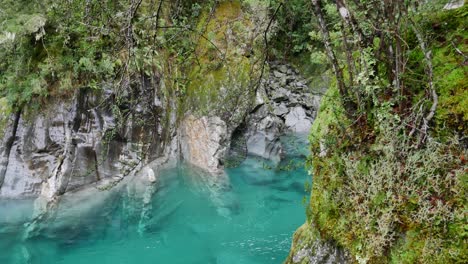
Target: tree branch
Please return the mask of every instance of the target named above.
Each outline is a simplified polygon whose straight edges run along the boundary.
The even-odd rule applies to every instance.
[[[348,89],[345,83],[343,73],[341,68],[340,68],[338,60],[334,52],[332,47],[331,40],[329,32],[321,6],[322,4],[320,0],[311,0],[312,2],[313,10],[319,22],[320,29],[322,36],[327,56],[332,64],[333,71],[337,79],[337,83],[340,95],[345,109],[346,115],[350,118],[352,118],[355,112],[356,108],[355,104],[349,100],[348,95]]]
[[[264,34],[265,52],[265,56],[262,65],[261,73],[256,86],[255,90],[256,92],[258,88],[261,84],[262,78],[263,80],[265,66],[268,59],[268,45],[269,45],[268,41],[268,37],[267,35],[276,16],[278,12],[283,5],[283,4],[284,3],[280,2],[273,14],[269,22],[265,31],[264,30]]]

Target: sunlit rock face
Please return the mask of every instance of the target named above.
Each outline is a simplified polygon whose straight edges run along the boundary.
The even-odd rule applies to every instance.
[[[198,167],[206,170],[214,174],[218,174],[222,173],[223,167],[223,162],[229,142],[228,130],[225,122],[218,117],[209,117],[205,116],[198,118],[192,115],[190,115],[184,119],[180,129],[180,145],[181,155],[184,160]]]

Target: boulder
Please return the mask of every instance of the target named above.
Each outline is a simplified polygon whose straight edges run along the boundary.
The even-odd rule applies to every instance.
[[[321,264],[341,264],[352,263],[348,260],[349,258],[343,250],[337,247],[334,243],[328,241],[324,241],[317,239],[319,240],[314,241],[309,248],[303,248],[300,250],[293,256],[292,263],[298,263]]]
[[[250,129],[248,133],[247,142],[247,149],[248,153],[268,159],[269,159],[277,163],[281,160],[283,153],[283,149],[280,141],[280,137],[282,134],[282,129],[283,123],[281,119],[275,116],[269,115],[263,119],[255,126]]]
[[[274,70],[273,72],[273,76],[280,79],[285,77],[286,75],[283,73],[279,71]]]
[[[273,114],[277,116],[283,116],[289,112],[289,110],[284,103],[280,103],[282,104],[274,104],[273,107]]]
[[[283,73],[287,74],[290,73],[290,69],[285,65],[283,64],[281,65],[280,65],[277,67],[280,72]]]
[[[271,73],[268,80],[264,81],[265,86],[260,87],[257,91],[257,102],[252,113],[250,113],[245,122],[245,128],[242,128],[247,148],[247,153],[268,159],[278,163],[284,155],[284,147],[280,139],[287,131],[304,134],[308,134],[318,109],[320,101],[320,97],[311,93],[306,81],[299,74],[294,68],[288,65],[276,62],[270,63]]]
[[[247,145],[247,153],[268,159],[278,162],[281,160],[283,152],[280,137],[284,130],[284,123],[282,119],[273,114],[271,114],[268,106],[264,105],[250,115],[247,122],[247,129],[245,134]]]
[[[273,90],[271,94],[271,99],[276,102],[286,101],[289,97],[291,93],[286,89],[284,88],[280,88]]]
[[[316,233],[313,227],[306,223],[297,230],[294,235],[293,242],[290,253],[284,264],[294,264],[299,263],[306,264],[341,264],[354,263],[356,262],[348,251],[338,246],[335,241],[321,239]]]
[[[296,106],[286,115],[285,120],[285,124],[288,129],[294,132],[299,133],[308,133],[310,130],[312,126],[312,119],[309,118],[306,114],[306,112],[302,106]]]

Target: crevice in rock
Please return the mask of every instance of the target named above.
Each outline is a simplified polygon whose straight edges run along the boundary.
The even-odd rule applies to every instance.
[[[100,181],[101,177],[100,176],[98,165],[99,165],[97,157],[96,151],[93,151],[93,154],[95,166],[93,167],[95,167],[96,175],[96,180],[99,181]]]
[[[9,160],[11,149],[16,138],[17,131],[19,122],[21,115],[21,109],[16,112],[14,117],[13,124],[11,127],[11,129],[8,133],[5,138],[5,141],[2,153],[1,152],[2,156],[0,158],[0,189],[2,187],[9,162]]]
[[[236,167],[240,165],[244,161],[247,156],[247,144],[245,136],[245,124],[243,123],[235,129],[231,136],[229,149],[228,149],[224,164],[226,168],[232,167]]]

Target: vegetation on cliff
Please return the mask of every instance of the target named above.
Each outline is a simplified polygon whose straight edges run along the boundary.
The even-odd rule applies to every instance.
[[[155,87],[156,107],[161,107],[168,111],[162,118],[167,121],[173,113],[181,116],[188,111],[204,114],[211,111],[237,124],[254,98],[253,94],[259,83],[259,77],[264,70],[264,34],[269,21],[267,1],[198,1],[163,1],[153,0],[107,1],[80,0],[66,1],[15,1],[5,0],[1,2],[4,9],[0,14],[1,27],[0,34],[0,55],[3,59],[0,63],[0,97],[6,118],[10,111],[46,105],[51,98],[67,99],[78,90],[83,89],[99,92],[110,88],[115,94],[115,105],[112,110],[116,116],[122,116],[122,123],[139,101],[136,91],[142,91],[149,87]]]
[[[331,67],[329,74],[334,77],[333,85],[326,94],[310,136],[312,154],[309,162],[313,180],[307,224],[297,235],[293,254],[314,241],[310,236],[326,240],[332,240],[352,253],[356,262],[365,263],[464,263],[468,262],[466,211],[466,198],[468,167],[466,163],[467,101],[468,97],[466,65],[467,61],[467,6],[449,11],[441,8],[446,1],[426,4],[415,1],[346,1],[311,1],[310,6],[316,20],[310,37],[319,36]],[[304,232],[304,228],[313,230]]]

